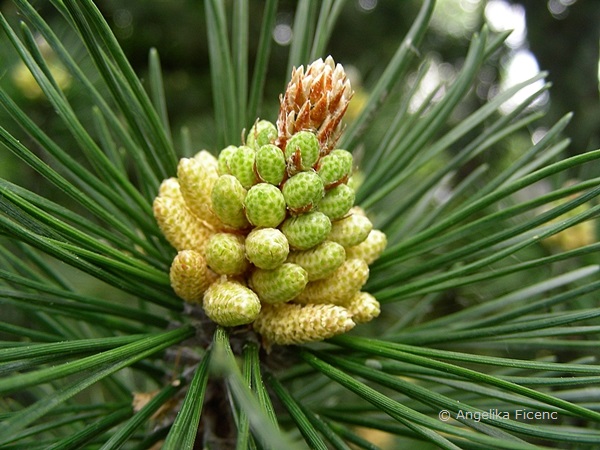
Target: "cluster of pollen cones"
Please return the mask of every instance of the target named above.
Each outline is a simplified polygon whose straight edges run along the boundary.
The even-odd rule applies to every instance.
[[[216,158],[206,151],[180,161],[177,176],[164,181],[154,202],[154,214],[165,237],[179,251],[170,268],[171,285],[176,293],[187,302],[201,304],[207,316],[217,324],[228,327],[251,325],[263,338],[265,344],[289,345],[318,341],[349,331],[358,323],[369,321],[380,314],[379,303],[371,294],[361,291],[369,276],[369,265],[384,251],[387,241],[384,233],[375,229],[362,210],[353,206],[354,190],[347,185],[352,168],[351,153],[335,147],[343,128],[342,119],[353,93],[343,68],[329,57],[324,61],[319,59],[307,67],[294,69],[285,94],[280,97],[280,110],[276,127],[267,121],[257,121],[250,131],[247,142],[240,147],[228,146]]]

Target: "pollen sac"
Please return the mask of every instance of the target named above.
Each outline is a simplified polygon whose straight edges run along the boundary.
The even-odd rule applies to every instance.
[[[298,216],[292,216],[285,220],[281,226],[281,230],[287,238],[290,245],[293,249],[300,250],[307,250],[323,242],[331,230],[331,222],[327,216],[320,212],[313,211],[308,213],[302,214]]]
[[[253,148],[246,146],[240,146],[234,151],[228,159],[228,165],[230,173],[237,178],[245,189],[248,189],[259,181],[254,171],[255,151]]]
[[[362,287],[367,281],[369,274],[369,269],[367,264],[361,259],[347,259],[343,264],[328,277],[323,279],[308,283],[304,290],[294,301],[298,303],[313,303],[318,304],[325,303],[341,305],[345,305]]]
[[[307,272],[309,282],[328,277],[346,261],[346,253],[344,247],[339,244],[332,241],[325,241],[311,249],[302,251],[292,251],[289,255],[287,261],[293,263],[297,264],[304,268]]]
[[[286,218],[286,204],[282,193],[277,187],[267,183],[260,183],[249,189],[244,202],[246,217],[251,224],[257,227],[275,228]]]
[[[284,179],[286,172],[286,164],[283,151],[278,147],[272,144],[268,144],[258,148],[255,158],[255,168],[259,178],[264,182],[274,185],[279,185]]]
[[[211,320],[220,325],[226,327],[232,327],[247,324],[253,322],[261,311],[261,304],[256,294],[250,289],[235,281],[231,281],[224,278],[212,284],[205,293],[203,299],[203,308],[206,314]]]
[[[211,237],[207,244],[205,252],[206,262],[211,269],[218,274],[223,275],[238,275],[243,273],[248,269],[249,265],[248,261],[245,256],[244,237],[228,233],[217,233]]]
[[[380,315],[380,305],[374,296],[366,292],[358,292],[355,296],[351,298],[349,302],[343,306],[352,314],[352,319],[356,324],[368,322]]]
[[[229,167],[229,160],[232,154],[236,151],[238,147],[233,145],[229,145],[222,150],[219,154],[218,159],[218,171],[219,175],[231,174]]]
[[[351,174],[353,162],[352,154],[345,150],[337,149],[320,159],[318,166],[318,173],[322,180],[326,189],[333,187],[341,183],[345,183]]]
[[[346,251],[348,258],[359,258],[363,260],[369,265],[379,258],[385,249],[387,244],[387,237],[382,231],[373,229],[369,234],[365,240],[356,246],[348,247]]]
[[[200,219],[217,228],[222,227],[221,223],[212,210],[211,191],[219,176],[217,170],[216,159],[206,151],[202,156],[198,155],[193,158],[182,158],[178,164],[177,173],[178,178],[182,195],[188,208]],[[210,158],[215,161],[208,164],[205,160],[211,161]]]
[[[170,244],[179,251],[187,249],[192,249],[203,253],[207,240],[215,232],[189,210],[181,193],[178,180],[174,177],[163,181],[159,190],[159,196],[154,199],[153,206],[153,212],[161,231]]]
[[[308,131],[299,131],[289,139],[285,148],[285,155],[290,175],[297,172],[311,169],[318,161],[320,154],[319,142],[315,134]]]
[[[353,206],[355,198],[355,193],[352,188],[345,184],[341,184],[327,191],[322,199],[318,204],[318,210],[328,216],[333,221],[344,217]]]
[[[342,167],[344,168],[346,174],[349,176],[352,174],[353,166],[353,158],[352,153],[346,150],[342,149],[334,149],[330,154],[335,156],[341,159],[342,163]]]
[[[212,190],[211,196],[211,200],[214,212],[222,222],[227,226],[236,229],[242,229],[248,227],[249,223],[244,212],[244,201],[247,193],[239,181],[233,175],[222,175],[216,182]]]
[[[217,158],[211,153],[206,150],[202,150],[193,155],[193,159],[200,163],[200,164],[206,168],[217,169],[218,165]]]
[[[201,303],[203,295],[210,283],[210,279],[206,262],[203,256],[198,252],[191,250],[183,250],[178,253],[171,264],[170,271],[170,282],[173,289],[178,296],[187,302],[194,303]]]
[[[365,240],[371,231],[373,226],[370,220],[366,216],[355,213],[332,223],[331,233],[329,234],[328,239],[337,242],[346,248],[354,246],[359,244]]]
[[[247,137],[246,145],[255,149],[256,150],[265,145],[274,143],[278,134],[276,126],[272,123],[266,120],[260,120],[255,123],[250,130]]]
[[[288,256],[289,252],[289,244],[286,237],[279,229],[273,228],[259,228],[250,232],[246,238],[245,243],[245,248],[247,259],[257,267],[263,269],[274,269],[282,264]]]
[[[270,304],[286,302],[296,297],[301,293],[308,282],[308,276],[306,271],[298,265],[290,263],[285,263],[272,270],[256,269],[252,274],[250,280],[250,284],[252,288],[257,294],[261,301]]]
[[[180,186],[178,179],[173,177],[163,180],[159,187],[158,197],[162,197],[176,199],[184,204],[186,203],[181,193]]]
[[[308,171],[295,174],[285,182],[282,189],[283,195],[290,212],[294,213],[301,212],[306,212],[312,209],[323,198],[324,192],[324,187],[320,177],[313,171]]]
[[[346,308],[332,305],[303,305],[288,303],[283,303],[272,305],[265,305],[253,325],[255,331],[261,334],[268,344],[287,345],[301,344],[321,341],[349,331],[355,326],[350,313]]]

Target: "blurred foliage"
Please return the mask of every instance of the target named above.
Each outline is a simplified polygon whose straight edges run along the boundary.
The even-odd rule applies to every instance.
[[[572,111],[576,115],[566,131],[572,138],[572,153],[578,153],[600,146],[600,100],[599,93],[600,17],[600,1],[580,1],[550,0],[543,2],[536,0],[518,0],[525,8],[529,47],[536,57],[542,69],[549,71],[548,80],[552,82],[551,103],[544,121],[547,125],[553,123],[566,111]]]
[[[136,71],[144,77],[148,67],[148,48],[157,48],[161,57],[168,108],[173,129],[188,128],[195,147],[216,150],[211,112],[212,104],[204,8],[193,0],[131,0],[125,3],[118,0],[100,0],[97,4],[113,29]],[[600,2],[579,1],[572,4],[560,15],[552,15],[545,2],[526,0],[513,1],[525,6],[528,30],[527,43],[537,58],[541,69],[550,71],[549,80],[555,84],[543,123],[550,126],[567,111],[575,111],[575,118],[567,129],[573,141],[570,152],[575,154],[598,145],[600,129],[600,103],[598,99],[598,55]],[[406,32],[421,3],[417,0],[396,1],[388,0],[370,1],[349,0],[341,11],[328,51],[355,74],[353,84],[357,90],[356,103],[378,79],[383,62],[390,59],[398,41]],[[421,48],[421,56],[433,59],[442,77],[451,78],[462,63],[472,33],[484,24],[487,1],[463,0],[443,0],[438,2],[431,27]],[[502,65],[512,50],[504,45],[484,66],[474,87],[477,96],[470,96],[455,113],[448,126],[458,122],[486,101],[495,91],[502,75]],[[287,45],[274,45],[264,95],[269,100],[260,112],[261,116],[274,120],[278,105],[274,101],[283,88],[279,80],[286,79]],[[62,126],[55,116],[46,112],[47,103],[24,94],[28,113],[42,124],[56,128]],[[0,57],[5,71],[2,82],[10,94],[17,94],[18,88],[9,77],[17,63],[2,35],[0,42]],[[249,62],[255,58],[263,5],[263,1],[251,1],[250,6],[254,20],[250,23]],[[276,23],[292,26],[296,0],[281,0]],[[55,26],[62,20],[47,1],[37,1],[38,10]],[[11,157],[2,163],[1,171],[12,173],[15,169]],[[0,5],[9,18],[12,6],[4,0]],[[64,36],[73,48],[82,45],[72,37]],[[71,95],[77,101],[75,86]],[[376,42],[376,47],[365,49],[365,44],[372,46]],[[30,175],[14,173],[17,178]]]

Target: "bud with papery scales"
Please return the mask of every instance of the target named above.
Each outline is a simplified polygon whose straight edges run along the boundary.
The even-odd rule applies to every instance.
[[[276,144],[284,151],[289,138],[299,131],[308,130],[315,132],[321,148],[322,156],[327,154],[334,149],[342,130],[342,119],[353,93],[350,83],[341,64],[336,65],[332,57],[328,56],[324,61],[320,59],[307,66],[305,71],[303,65],[293,70],[291,79],[283,96],[280,96],[280,108],[277,122],[278,136]]]

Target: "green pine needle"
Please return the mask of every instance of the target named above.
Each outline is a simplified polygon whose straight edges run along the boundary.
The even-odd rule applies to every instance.
[[[429,88],[428,71],[438,64],[426,48],[436,1],[424,0],[405,37],[355,90],[367,98],[336,144],[354,153],[357,202],[388,237],[387,249],[371,267],[366,289],[383,305],[380,317],[328,342],[299,347],[270,345],[248,325],[226,329],[209,321],[199,304],[184,303],[172,290],[169,269],[175,253],[153,217],[153,202],[163,179],[176,176],[179,158],[192,156],[208,141],[211,153],[243,143],[252,124],[276,110],[279,98],[266,96],[290,81],[269,71],[297,67],[327,56],[355,6],[342,0],[299,0],[290,18],[293,36],[289,49],[278,47],[272,36],[275,25],[287,19],[286,6],[274,0],[264,2],[204,0],[204,6],[186,6],[206,19],[206,36],[195,36],[209,57],[208,87],[213,109],[195,103],[202,115],[181,121],[171,102],[170,58],[161,59],[157,48],[148,49],[147,72],[132,64],[106,18],[92,0],[53,0],[42,8],[28,0],[13,0],[15,10],[0,16],[4,76],[0,80],[0,170],[6,178],[0,182],[0,447],[10,449],[148,449],[191,449],[218,445],[236,449],[328,448],[418,448],[471,449],[592,448],[600,441],[598,338],[600,334],[598,235],[600,180],[596,171],[600,150],[572,151],[566,125],[582,119],[567,113],[532,145],[530,134],[545,116],[537,103],[552,92],[545,71],[470,106],[480,73],[493,65],[509,33],[494,33],[484,25],[474,36],[454,78]],[[31,92],[22,92],[10,75],[17,69],[30,72]],[[519,417],[518,412],[544,413],[545,420]],[[388,441],[379,447],[372,434],[380,430]],[[509,112],[504,107],[519,99]]]

